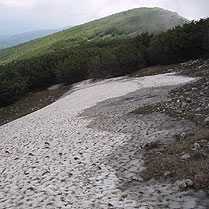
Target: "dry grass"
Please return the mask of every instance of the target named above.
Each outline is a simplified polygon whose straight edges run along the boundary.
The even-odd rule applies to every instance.
[[[178,180],[187,179],[191,179],[195,188],[197,189],[204,188],[208,188],[209,186],[209,129],[197,127],[187,134],[187,138],[182,141],[177,140],[174,142],[166,146],[163,151],[149,150],[146,155],[146,159],[147,169],[142,172],[141,175],[144,180],[149,180],[154,177],[162,177],[168,170],[170,174],[169,176],[172,180],[174,182]],[[186,154],[190,155],[190,158],[184,159],[181,157]],[[195,143],[199,144],[199,148],[195,148]]]

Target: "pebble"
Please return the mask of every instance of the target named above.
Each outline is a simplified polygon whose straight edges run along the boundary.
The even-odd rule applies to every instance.
[[[204,121],[204,122],[206,125],[209,124],[209,115]]]
[[[176,181],[176,183],[175,183],[180,189],[184,189],[193,185],[193,183],[191,179],[185,179],[181,180]]]
[[[196,112],[203,110],[202,109],[202,107],[198,107],[196,110]]]
[[[191,156],[189,154],[185,154],[180,158],[183,159],[189,159]]]
[[[168,177],[173,173],[171,171],[167,171],[164,173],[164,177]]]
[[[176,138],[181,141],[185,139],[187,135],[186,132],[181,132],[183,133],[178,133],[176,134]]]
[[[200,146],[200,144],[198,143],[194,143],[194,148],[198,149]]]

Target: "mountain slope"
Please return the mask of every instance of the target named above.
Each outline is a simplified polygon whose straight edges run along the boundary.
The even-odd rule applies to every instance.
[[[4,38],[0,38],[0,49],[2,49],[18,45],[23,43],[28,42],[35,39],[44,37],[45,36],[50,35],[57,32],[61,31],[65,29],[69,28],[71,27],[67,27],[67,28],[58,29],[46,30],[37,30],[14,35],[8,36]]]
[[[145,32],[154,33],[158,33],[174,27],[180,24],[183,24],[189,21],[175,13],[159,8],[141,8],[130,10],[116,14],[78,26],[53,34],[43,38],[34,40],[27,43],[23,44],[8,49],[0,50],[0,63],[10,62],[10,61],[23,59],[35,56],[37,56],[56,51],[56,50],[70,47],[83,45],[88,42],[94,42],[103,39],[111,39],[126,37],[127,35],[132,36]]]

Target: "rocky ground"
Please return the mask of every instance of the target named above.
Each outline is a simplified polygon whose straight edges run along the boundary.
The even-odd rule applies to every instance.
[[[134,111],[137,114],[150,114],[150,112],[161,112],[176,118],[187,119],[194,122],[196,126],[186,132],[181,132],[176,134],[176,141],[170,144],[160,152],[147,151],[147,159],[148,169],[142,174],[147,180],[154,176],[162,176],[166,172],[175,181],[181,179],[188,179],[192,181],[192,186],[196,189],[204,188],[209,189],[209,183],[209,138],[209,60],[194,60],[182,64],[173,66],[175,68],[160,69],[164,72],[177,72],[184,75],[195,77],[197,77],[196,81],[174,89],[169,93],[170,101],[168,102],[162,102],[152,105],[145,106]],[[152,69],[154,73],[153,67]]]
[[[0,127],[0,208],[20,209],[25,208],[125,208],[151,208],[196,209],[209,208],[208,184],[209,180],[208,171],[209,136],[208,127],[208,72],[209,60],[196,60],[178,65],[148,68],[137,72],[131,77],[116,78],[93,83],[87,81],[74,85],[71,91],[58,101],[36,112]],[[142,76],[167,72],[178,72],[195,78],[190,78],[171,74],[150,76],[139,78]]]

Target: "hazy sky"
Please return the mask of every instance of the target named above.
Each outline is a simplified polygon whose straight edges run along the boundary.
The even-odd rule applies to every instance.
[[[177,12],[181,15],[191,20],[209,16],[209,0],[0,0],[0,35],[6,33],[18,33],[38,29],[53,29],[71,25],[76,25],[108,15],[118,12],[138,7],[162,7],[162,8]]]

